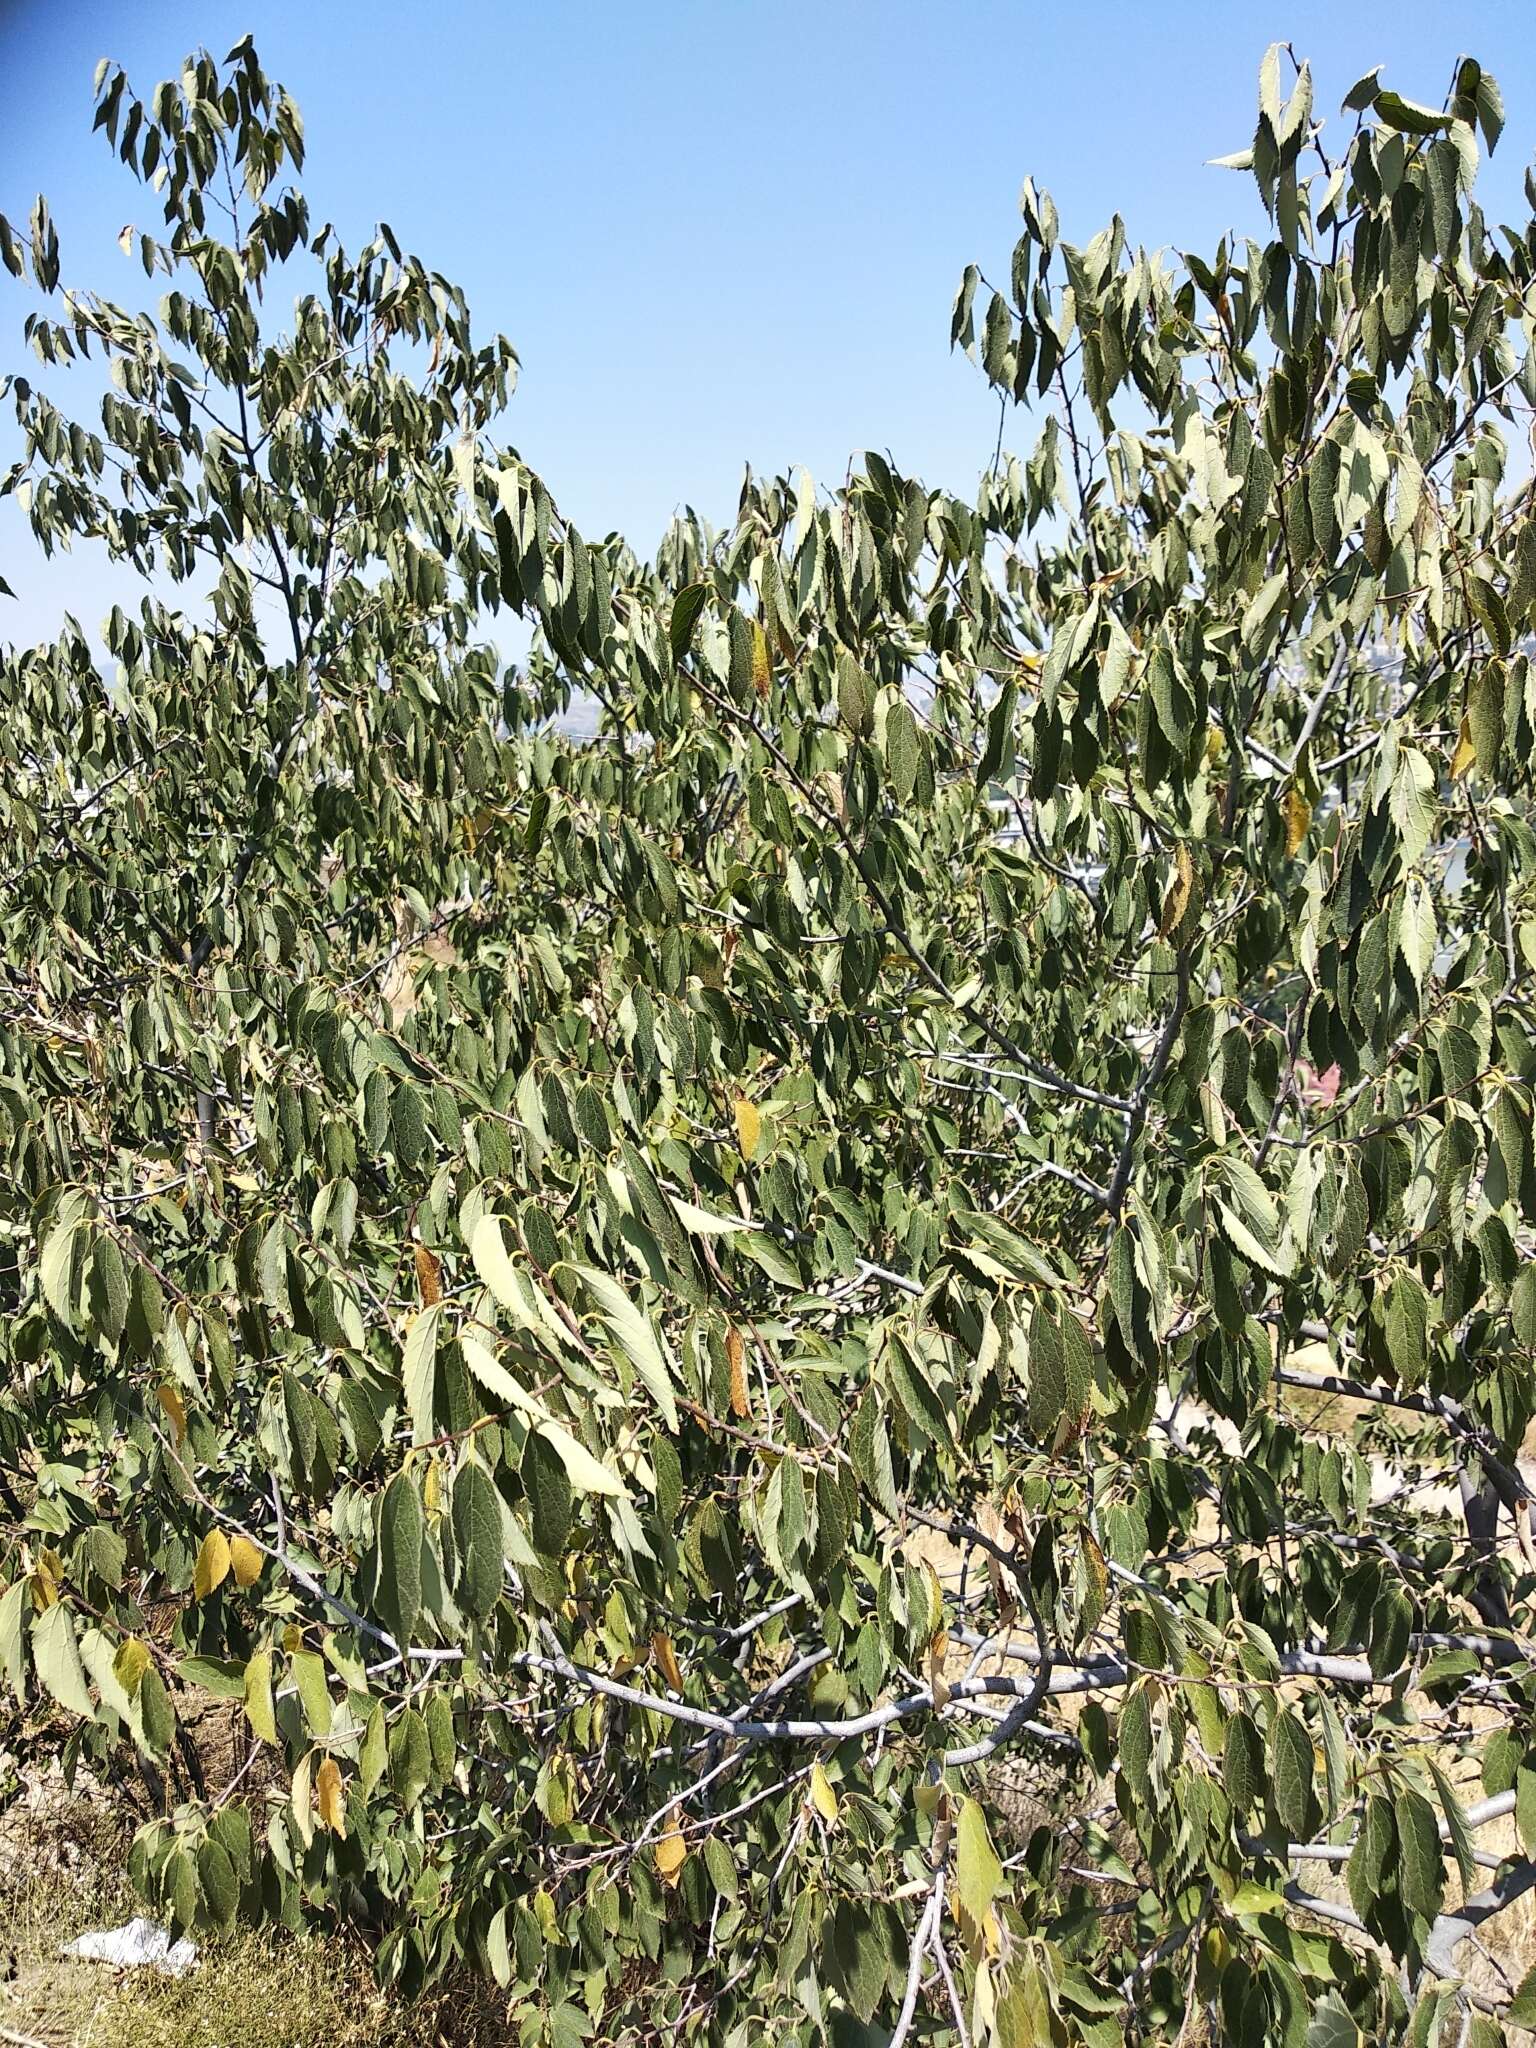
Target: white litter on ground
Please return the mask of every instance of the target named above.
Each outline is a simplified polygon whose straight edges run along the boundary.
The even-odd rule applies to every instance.
[[[104,1962],[119,1968],[150,1967],[166,1975],[180,1977],[196,1964],[198,1950],[187,1936],[173,1942],[167,1929],[144,1917],[136,1917],[117,1929],[88,1932],[61,1947],[60,1954]]]

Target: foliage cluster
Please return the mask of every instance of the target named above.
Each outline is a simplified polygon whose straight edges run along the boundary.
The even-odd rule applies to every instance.
[[[1504,120],[1496,82],[1469,58],[1436,108],[1360,80],[1335,144],[1288,49],[1265,57],[1252,151],[1260,231],[1175,260],[1133,246],[1120,220],[1076,248],[1033,183],[1006,276],[965,271],[952,328],[1032,447],[992,463],[971,501],[927,488],[872,452],[837,492],[749,476],[727,531],[679,520],[651,559],[580,533],[497,431],[516,359],[386,227],[354,255],[304,205],[300,117],[245,43],[139,98],[105,66],[95,123],[163,216],[122,239],[160,295],[153,313],[66,288],[48,208],[0,232],[0,259],[37,290],[5,492],[46,551],[96,543],[143,579],[139,609],[0,657],[0,902],[0,1672],[74,1757],[136,1751],[163,1807],[134,1850],[142,1889],[180,1923],[328,1917],[377,1929],[383,1977],[414,1991],[465,1957],[494,1974],[524,2039],[1110,2044],[1194,2025],[1238,2042],[1496,2041],[1515,1987],[1466,1986],[1473,1932],[1536,1882],[1535,1571],[1518,1449],[1536,1406],[1534,514],[1526,436],[1536,395],[1536,219],[1495,231],[1474,193]],[[229,1782],[206,1783],[182,1719],[207,1694],[238,1704],[249,1747]],[[76,422],[50,393],[82,362],[104,366],[99,422]],[[532,625],[532,656],[509,670],[485,641],[496,613]],[[1526,1853],[1492,1856],[1478,1829],[1513,1811]],[[1460,1484],[1455,1515],[1417,1490],[1430,1473]]]

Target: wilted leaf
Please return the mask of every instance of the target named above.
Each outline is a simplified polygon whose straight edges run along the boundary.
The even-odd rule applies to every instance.
[[[320,1765],[314,1779],[314,1809],[322,1826],[342,1840],[346,1839],[346,1805],[340,1770],[334,1758],[328,1756]]]
[[[683,1679],[671,1638],[663,1632],[654,1632],[651,1637],[652,1653],[668,1687],[675,1693],[681,1694],[683,1690]]]
[[[733,1415],[740,1419],[748,1418],[751,1412],[750,1395],[744,1360],[744,1341],[739,1330],[732,1325],[726,1332],[725,1345],[730,1377],[730,1406]]]
[[[412,1252],[417,1280],[419,1297],[424,1308],[436,1305],[441,1299],[441,1263],[425,1245],[417,1244]]]
[[[1181,840],[1176,847],[1173,874],[1165,894],[1159,928],[1159,935],[1166,938],[1179,929],[1190,907],[1196,880],[1193,859],[1187,843]]]
[[[1296,782],[1292,781],[1285,794],[1283,805],[1285,825],[1285,850],[1288,858],[1297,853],[1306,837],[1312,818],[1312,807]]]

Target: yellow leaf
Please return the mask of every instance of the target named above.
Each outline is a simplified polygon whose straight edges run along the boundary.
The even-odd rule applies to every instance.
[[[307,1751],[293,1771],[291,1783],[291,1803],[296,1827],[306,1849],[311,1845],[313,1838],[312,1791],[313,1751]]]
[[[57,1552],[50,1548],[43,1548],[38,1553],[36,1566],[31,1575],[31,1594],[34,1611],[41,1614],[57,1603],[64,1574],[62,1561]]]
[[[756,1106],[744,1097],[738,1097],[734,1104],[734,1114],[739,1148],[744,1160],[751,1160],[760,1138],[761,1124],[760,1114]]]
[[[836,1821],[840,1809],[837,1795],[819,1759],[812,1764],[809,1782],[809,1796],[815,1811],[829,1824]]]
[[[423,1486],[423,1503],[428,1514],[434,1514],[438,1512],[441,1502],[441,1479],[438,1465],[435,1460],[428,1465]]]
[[[247,1664],[244,1675],[244,1706],[247,1719],[255,1735],[262,1741],[275,1746],[279,1739],[276,1723],[271,1678],[271,1650],[261,1649],[252,1655]]]
[[[414,1263],[421,1303],[425,1306],[433,1306],[441,1300],[440,1262],[426,1246],[418,1244],[414,1249]]]
[[[732,1414],[740,1419],[750,1416],[751,1410],[749,1389],[744,1363],[744,1345],[741,1332],[733,1326],[727,1330],[725,1346],[730,1375],[730,1406]]]
[[[1285,847],[1287,857],[1294,856],[1305,838],[1312,819],[1312,807],[1294,781],[1287,791],[1283,806],[1285,825]]]
[[[768,641],[762,625],[754,620],[752,627],[752,684],[759,698],[766,699],[769,693],[771,678],[771,663]]]
[[[221,1585],[231,1570],[231,1553],[228,1541],[221,1530],[213,1529],[205,1536],[195,1564],[193,1585],[194,1597],[199,1600],[206,1598]]]
[[[264,1555],[251,1540],[243,1535],[238,1534],[230,1540],[229,1547],[231,1567],[238,1586],[245,1590],[254,1584],[260,1576],[264,1566]]]
[[[1476,764],[1476,748],[1473,740],[1469,714],[1464,713],[1461,721],[1458,739],[1451,765],[1451,775],[1453,779],[1462,779]]]
[[[973,1926],[986,1938],[988,1949],[992,1950],[997,1931],[992,1902],[1005,1887],[1004,1871],[991,1841],[983,1811],[974,1799],[967,1798],[962,1805],[956,1830],[955,1896]]]
[[[124,1691],[131,1696],[136,1692],[150,1663],[150,1654],[146,1645],[137,1638],[128,1637],[120,1644],[113,1661],[113,1672]]]
[[[157,1399],[172,1427],[174,1442],[178,1449],[185,1439],[187,1425],[185,1408],[180,1393],[173,1385],[163,1384],[157,1388]]]
[[[283,1649],[291,1655],[303,1646],[303,1630],[296,1624],[290,1623],[285,1627],[282,1637]]]
[[[335,1759],[328,1756],[320,1765],[314,1784],[316,1810],[323,1826],[341,1839],[346,1839],[346,1809],[341,1775]]]
[[[658,1840],[654,1854],[655,1869],[662,1882],[670,1888],[677,1885],[687,1854],[686,1843],[674,1822]]]
[[[663,1632],[654,1632],[651,1637],[651,1648],[657,1664],[670,1688],[675,1692],[681,1693],[683,1689],[683,1678],[670,1637]]]

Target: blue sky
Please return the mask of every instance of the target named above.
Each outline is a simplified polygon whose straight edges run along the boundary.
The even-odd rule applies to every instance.
[[[465,285],[478,321],[513,338],[524,373],[504,430],[587,531],[623,530],[645,550],[684,502],[723,523],[732,510],[743,463],[839,479],[851,452],[873,445],[928,481],[968,489],[990,456],[997,414],[970,365],[946,354],[949,298],[968,259],[1001,272],[1017,231],[1016,191],[1027,173],[1054,193],[1068,237],[1085,240],[1119,207],[1133,240],[1207,250],[1226,226],[1257,231],[1252,180],[1204,164],[1250,140],[1260,54],[1277,37],[1313,59],[1320,108],[1332,112],[1358,75],[1379,62],[1406,96],[1439,101],[1458,53],[1469,50],[1500,77],[1511,120],[1487,183],[1487,204],[1513,212],[1536,141],[1536,48],[1529,0],[1357,7],[1248,0],[1155,5],[978,0],[962,7],[844,0],[658,0],[654,5],[316,1],[0,0],[0,211],[24,220],[36,190],[47,191],[61,232],[66,280],[130,296],[142,278],[114,242],[125,221],[154,225],[153,206],[90,128],[93,65],[110,54],[144,93],[199,43],[220,54],[246,29],[305,114],[310,203],[354,244],[382,217],[429,263]],[[0,609],[0,639],[35,638],[66,596],[88,624],[110,599],[110,577],[80,559],[40,575],[12,507],[0,507],[0,570],[22,598]],[[0,368],[22,368],[23,292],[0,278]],[[1027,418],[1012,416],[1009,445],[1033,440]]]

